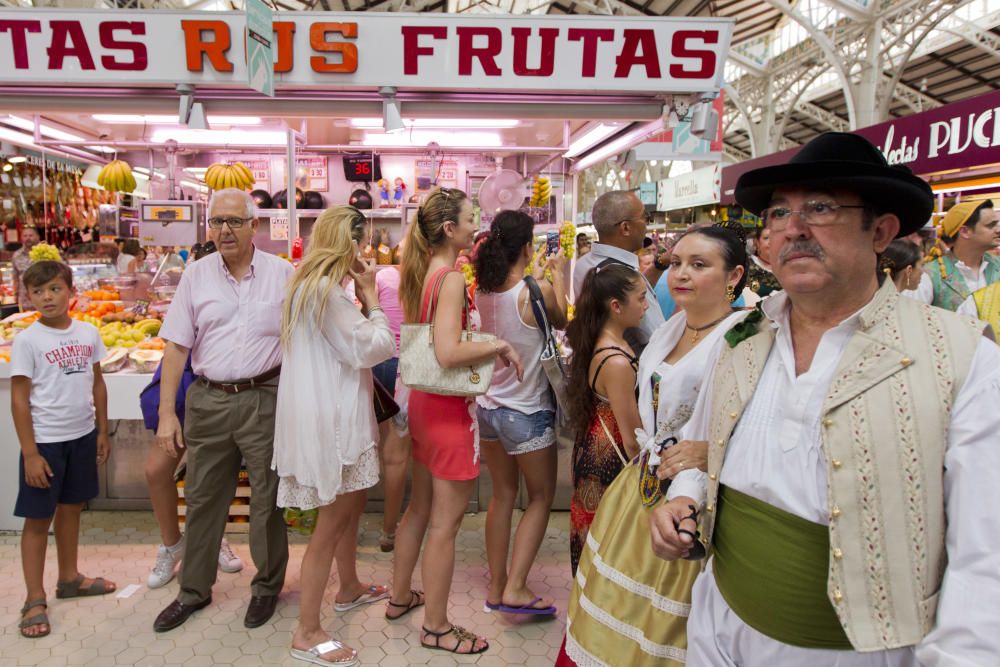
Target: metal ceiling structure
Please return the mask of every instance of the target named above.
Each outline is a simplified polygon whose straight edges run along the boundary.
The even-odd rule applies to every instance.
[[[728,160],[744,160],[803,143],[822,131],[859,128],[1000,88],[1000,0],[272,0],[278,10],[448,12],[726,17],[736,22],[726,79],[725,150]],[[0,6],[81,8],[94,6],[128,9],[242,9],[238,0],[0,0]]]

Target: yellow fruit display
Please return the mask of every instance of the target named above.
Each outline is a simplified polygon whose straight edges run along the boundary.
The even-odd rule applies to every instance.
[[[544,207],[548,205],[549,200],[551,193],[551,185],[549,177],[539,176],[534,178],[532,189],[532,193],[529,202],[529,206],[534,207]]]
[[[112,192],[117,192],[130,193],[134,191],[137,185],[136,180],[128,163],[122,160],[114,160],[101,169],[97,180],[98,184],[106,190]]]
[[[219,190],[229,188],[235,188],[248,191],[256,182],[250,170],[243,163],[237,162],[232,164],[215,163],[209,166],[204,175],[204,181],[212,190]]]

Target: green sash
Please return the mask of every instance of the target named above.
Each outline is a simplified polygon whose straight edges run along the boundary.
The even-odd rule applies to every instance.
[[[718,588],[731,609],[747,624],[768,637],[786,644],[808,648],[853,650],[827,594],[828,567],[830,550],[828,527],[811,522],[727,487],[721,487],[713,542],[714,552],[713,571]]]

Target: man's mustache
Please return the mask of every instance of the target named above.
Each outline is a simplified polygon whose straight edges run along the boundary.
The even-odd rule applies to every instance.
[[[778,260],[779,264],[783,264],[791,255],[804,256],[811,256],[819,260],[823,260],[825,256],[823,249],[815,241],[797,240],[785,245],[780,252],[778,256]]]

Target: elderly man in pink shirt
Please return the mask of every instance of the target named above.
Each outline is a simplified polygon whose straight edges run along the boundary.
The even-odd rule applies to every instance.
[[[288,262],[255,248],[252,240],[258,225],[254,203],[246,192],[229,188],[215,193],[208,208],[209,236],[220,251],[187,266],[159,335],[168,341],[162,368],[157,445],[173,457],[187,448],[186,501],[186,540],[178,597],[158,615],[153,628],[160,633],[181,626],[193,612],[211,603],[211,589],[216,579],[216,563],[230,501],[234,496],[241,460],[245,460],[252,489],[250,508],[250,549],[257,573],[252,582],[252,595],[243,624],[251,628],[265,624],[273,615],[284,581],[288,555],[286,528],[276,502],[278,479],[271,468],[277,386],[281,362],[280,325],[287,282],[293,270]],[[175,412],[175,398],[189,349],[194,373],[200,377],[188,390],[183,434]]]

